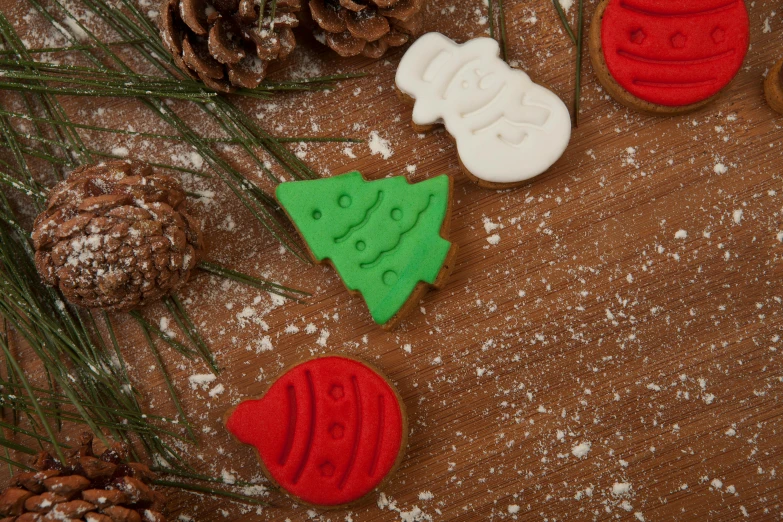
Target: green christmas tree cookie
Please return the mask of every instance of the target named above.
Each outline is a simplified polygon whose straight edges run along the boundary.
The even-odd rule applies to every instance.
[[[303,237],[316,261],[330,260],[349,290],[361,292],[375,322],[390,329],[407,310],[406,304],[414,305],[429,285],[440,286],[444,280],[456,248],[440,235],[447,225],[451,194],[451,179],[444,175],[416,184],[410,184],[401,176],[366,182],[358,171],[330,178],[283,183],[277,187],[276,197]]]

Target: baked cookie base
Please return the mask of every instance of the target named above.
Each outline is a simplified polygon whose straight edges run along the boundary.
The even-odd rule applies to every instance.
[[[781,78],[781,69],[783,69],[783,58],[778,62],[777,62],[769,72],[764,82],[764,90],[766,101],[771,108],[777,112],[783,114],[783,81]]]
[[[603,15],[610,0],[603,0],[596,9],[590,27],[588,41],[589,53],[593,68],[600,82],[609,95],[619,103],[633,109],[646,114],[670,116],[689,113],[697,110],[709,104],[719,97],[722,91],[700,102],[682,106],[666,106],[653,103],[640,99],[621,86],[612,76],[605,61],[602,47],[601,34]]]
[[[253,448],[262,472],[274,487],[301,505],[322,510],[339,510],[349,508],[363,503],[387,485],[399,468],[407,451],[409,427],[408,415],[406,406],[396,387],[381,370],[373,364],[353,356],[337,352],[302,359],[285,367],[278,373],[279,378],[295,367],[309,361],[325,357],[340,357],[358,362],[370,368],[386,382],[394,393],[401,411],[402,421],[402,436],[400,448],[394,464],[381,482],[375,488],[359,498],[349,503],[333,505],[318,505],[309,503],[290,493],[275,480],[265,465],[257,448]],[[274,379],[266,386],[261,394],[249,399],[261,399],[278,379]],[[225,426],[231,416],[239,405],[229,409],[223,416],[223,425]]]
[[[501,190],[510,189],[525,185],[531,182],[533,178],[528,178],[517,182],[507,183],[499,183],[487,181],[476,176],[467,169],[460,158],[458,158],[461,171],[473,182],[483,188],[494,190]],[[441,124],[423,125],[419,125],[411,120],[411,125],[414,131],[418,133],[427,133],[433,131],[442,126]],[[399,89],[395,87],[398,98],[407,105],[413,106],[416,100]],[[447,130],[446,133],[451,140],[456,146],[456,140]],[[543,84],[538,84],[544,87],[549,88]]]
[[[378,326],[387,331],[394,330],[406,316],[412,312],[419,304],[421,300],[430,288],[439,289],[444,287],[455,265],[458,248],[455,243],[451,241],[451,246],[433,283],[419,281],[409,297],[400,309],[386,322]],[[450,224],[452,213],[453,191],[453,178],[448,175],[449,183],[448,204],[440,233],[441,238],[449,241]],[[308,256],[313,263],[329,265],[334,271],[339,273],[333,263],[327,258],[320,262],[314,255],[306,241],[303,241]],[[296,230],[300,237],[304,238],[292,219],[283,206],[284,211]],[[348,293],[355,297],[361,297],[361,293],[347,288]]]

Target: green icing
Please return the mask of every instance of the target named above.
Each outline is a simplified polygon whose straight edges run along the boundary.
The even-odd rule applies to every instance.
[[[349,289],[361,293],[376,323],[383,324],[389,321],[407,301],[419,281],[434,283],[452,245],[439,235],[449,207],[449,178],[444,175],[416,184],[410,184],[401,176],[372,181],[365,181],[358,171],[330,178],[282,183],[276,190],[277,199],[291,218],[318,261],[330,260]]]

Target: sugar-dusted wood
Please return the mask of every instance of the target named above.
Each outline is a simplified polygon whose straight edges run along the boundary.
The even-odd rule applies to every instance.
[[[388,333],[373,324],[360,298],[350,296],[331,268],[303,265],[279,246],[218,181],[184,180],[189,190],[214,190],[215,196],[192,205],[207,222],[211,259],[311,291],[307,305],[281,304],[258,292],[200,274],[182,295],[225,369],[209,389],[190,388],[188,377],[208,370],[165,349],[168,365],[203,444],[190,450],[196,469],[250,480],[262,475],[252,450],[233,441],[220,422],[226,410],[243,398],[258,396],[284,367],[311,354],[338,351],[361,357],[379,367],[396,384],[408,408],[411,431],[408,455],[378,500],[322,519],[355,521],[524,519],[529,520],[773,520],[781,515],[783,402],[783,242],[783,120],[765,104],[762,86],[765,73],[779,60],[783,29],[778,2],[759,0],[750,5],[751,48],[741,73],[714,103],[689,115],[670,118],[644,116],[616,104],[599,88],[585,51],[582,120],[564,157],[546,174],[517,189],[499,192],[482,189],[462,176],[453,144],[443,131],[420,136],[410,129],[410,108],[396,98],[392,79],[403,49],[379,61],[334,58],[303,34],[292,62],[275,74],[363,71],[369,76],[343,84],[332,93],[282,95],[269,102],[239,102],[277,135],[353,136],[369,143],[291,146],[324,175],[360,170],[370,179],[406,172],[415,182],[443,172],[456,176],[450,239],[460,246],[456,266],[444,290],[430,292],[398,330]],[[506,1],[510,60],[571,102],[574,53],[549,0]],[[200,522],[282,520],[305,521],[317,516],[272,491],[267,498],[276,505],[261,512],[209,497],[175,494],[171,508]],[[427,8],[426,27],[461,41],[485,33],[484,7],[478,2],[433,0]],[[137,381],[155,412],[173,412],[136,325],[118,316],[118,329]],[[134,101],[63,99],[76,118],[163,131]],[[185,146],[84,133],[98,147],[126,146],[138,158],[165,161],[190,152]],[[1,0],[2,11],[23,28],[28,5]],[[163,306],[152,306],[144,315],[155,322],[166,315]],[[30,45],[44,46],[45,35],[29,34]],[[587,1],[585,25],[589,24],[596,2]],[[251,172],[238,153],[228,156]],[[219,383],[225,392],[208,394]]]

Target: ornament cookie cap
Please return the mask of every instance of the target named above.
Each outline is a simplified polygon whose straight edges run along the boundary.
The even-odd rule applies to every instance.
[[[366,364],[347,356],[327,356],[306,361],[291,368],[275,381],[260,399],[244,401],[227,415],[226,428],[241,442],[256,446],[265,474],[290,495],[307,504],[325,507],[339,507],[357,502],[382,485],[401,462],[407,442],[407,416],[403,402],[388,380]]]
[[[571,121],[568,109],[559,97],[544,87],[533,82],[525,72],[509,67],[499,56],[499,44],[492,38],[477,38],[460,45],[438,32],[421,36],[404,55],[396,73],[396,85],[406,101],[414,102],[412,119],[415,129],[424,130],[441,123],[456,141],[460,161],[466,173],[483,187],[502,188],[519,184],[546,171],[562,156],[570,139]]]
[[[749,20],[743,0],[696,0],[661,2],[657,0],[604,0],[597,8],[591,25],[589,41],[591,59],[599,79],[611,96],[621,103],[641,111],[659,114],[677,114],[695,110],[709,103],[730,83],[742,66],[749,44]]]
[[[276,188],[276,197],[306,242],[309,251],[316,262],[330,261],[350,291],[360,293],[367,304],[374,321],[390,329],[416,305],[429,286],[439,287],[443,285],[453,263],[457,247],[442,237],[448,230],[451,199],[451,179],[447,176],[440,176],[412,185],[402,175],[367,182],[358,171],[330,178],[282,183]]]

